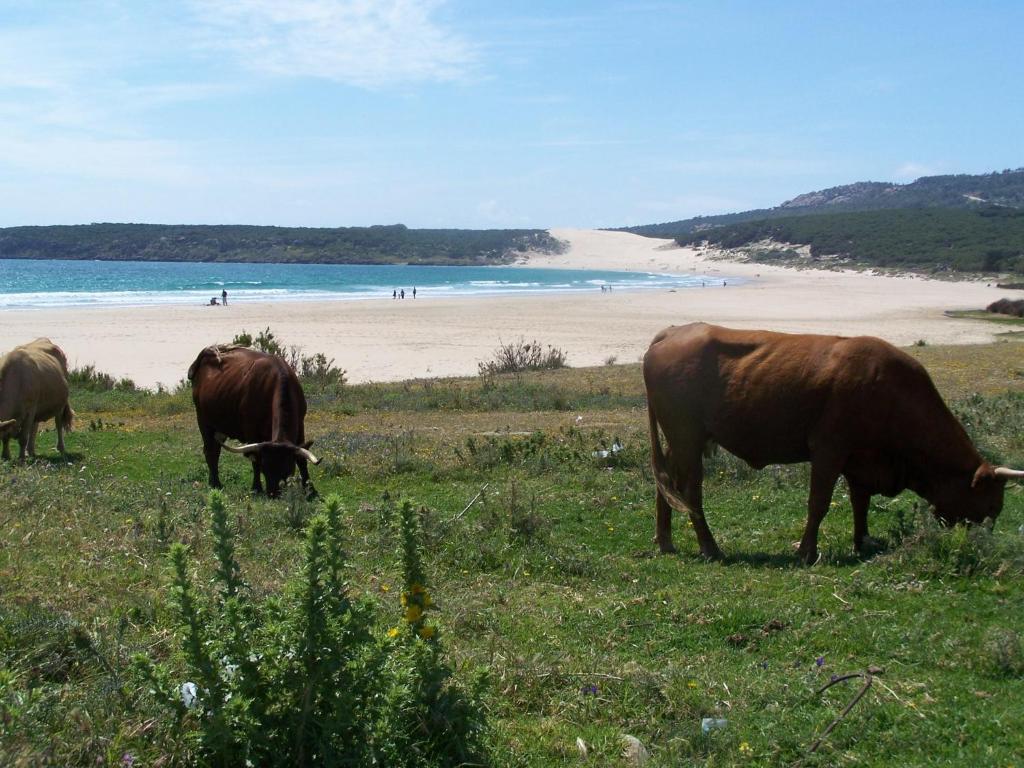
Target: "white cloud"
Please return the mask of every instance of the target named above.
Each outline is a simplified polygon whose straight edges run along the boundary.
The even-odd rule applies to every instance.
[[[477,57],[474,46],[436,23],[433,16],[440,4],[437,0],[238,0],[193,0],[193,7],[204,29],[203,41],[207,48],[229,52],[246,68],[283,76],[320,78],[370,88],[414,82],[459,80],[465,76]]]

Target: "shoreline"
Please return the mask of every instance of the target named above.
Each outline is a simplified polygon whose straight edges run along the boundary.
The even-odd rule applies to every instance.
[[[529,255],[526,266],[684,274],[744,279],[736,284],[664,290],[623,290],[502,296],[428,297],[395,301],[390,296],[350,301],[276,301],[218,306],[172,304],[137,307],[80,307],[0,310],[0,352],[45,335],[63,348],[72,367],[91,364],[102,371],[147,387],[176,385],[202,347],[227,341],[243,330],[255,333],[268,327],[287,345],[298,345],[307,353],[322,352],[346,370],[351,383],[477,374],[477,364],[491,359],[498,344],[522,338],[565,350],[570,367],[601,365],[611,358],[623,364],[639,361],[654,335],[666,326],[699,320],[737,327],[846,335],[874,335],[903,346],[922,340],[929,344],[986,343],[1001,329],[993,324],[944,317],[944,310],[981,308],[1006,292],[978,282],[953,282],[846,271],[799,269],[716,260],[691,248],[665,248],[666,242],[625,233],[585,230],[552,230],[552,234],[570,243],[565,254]]]

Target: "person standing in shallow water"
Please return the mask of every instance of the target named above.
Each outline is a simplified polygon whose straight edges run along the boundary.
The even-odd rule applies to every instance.
[[[403,289],[401,289],[400,294],[400,298],[404,300],[405,296],[405,290]]]
[[[412,290],[412,296],[415,300],[417,293],[417,289],[414,285],[414,287]]]

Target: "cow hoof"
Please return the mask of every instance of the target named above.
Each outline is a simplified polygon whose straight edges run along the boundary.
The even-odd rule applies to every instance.
[[[674,554],[678,551],[672,543],[666,543],[658,542],[658,547],[661,554]]]
[[[798,550],[798,556],[805,566],[814,566],[821,560],[821,554],[816,549],[808,551]]]
[[[879,552],[885,548],[885,542],[870,536],[866,536],[859,544],[855,544],[855,550],[858,555],[863,556],[870,555]]]
[[[720,561],[724,559],[724,556],[720,549],[716,548],[707,550],[702,549],[700,553],[702,558],[709,561]]]

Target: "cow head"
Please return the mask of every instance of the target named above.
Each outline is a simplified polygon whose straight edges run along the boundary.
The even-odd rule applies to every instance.
[[[279,495],[281,484],[295,472],[299,457],[315,465],[321,461],[308,450],[313,441],[309,441],[300,446],[289,442],[279,442],[267,441],[234,446],[227,444],[225,436],[219,433],[215,436],[225,450],[248,457],[264,476],[267,494],[272,497]]]
[[[1024,477],[1024,471],[1010,469],[1006,467],[994,467],[985,461],[978,468],[969,482],[965,476],[951,475],[938,484],[937,491],[932,500],[935,506],[935,515],[944,523],[948,525],[963,522],[979,524],[989,521],[993,524],[1002,510],[1005,486],[1008,479]]]

